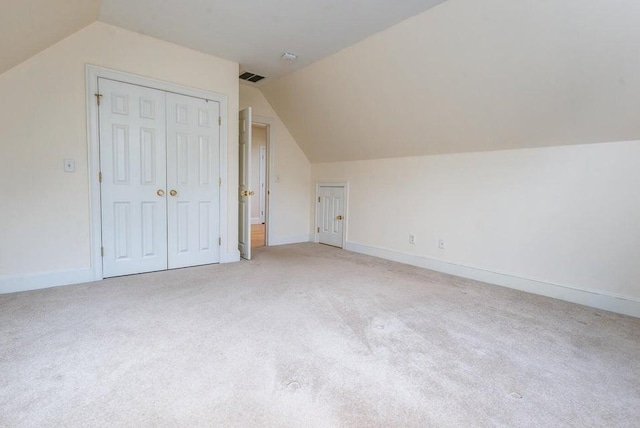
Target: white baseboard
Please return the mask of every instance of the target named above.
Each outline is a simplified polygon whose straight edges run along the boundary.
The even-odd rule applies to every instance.
[[[482,269],[443,261],[422,256],[413,255],[387,249],[351,242],[345,242],[344,249],[381,258],[445,273],[545,296],[600,309],[640,318],[640,299],[632,297],[617,295],[602,291],[582,289],[569,286],[550,283]]]
[[[96,281],[102,278],[96,278],[93,269],[79,269],[81,270],[51,272],[32,274],[5,276],[0,276],[0,294],[10,293],[48,288],[67,285]],[[225,263],[238,262],[240,259],[240,251],[226,253],[221,251],[221,258],[220,263]]]
[[[17,275],[7,276],[0,276],[0,294],[10,293],[54,287],[58,286],[76,284],[80,283],[91,282],[95,280],[93,269],[80,269],[81,270],[51,272],[34,274]]]
[[[290,236],[275,236],[269,237],[269,246],[274,246],[290,244],[308,242],[313,241],[309,234],[304,235]]]

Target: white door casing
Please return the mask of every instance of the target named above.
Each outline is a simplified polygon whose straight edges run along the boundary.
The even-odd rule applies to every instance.
[[[251,258],[251,191],[250,187],[251,181],[251,160],[252,118],[251,109],[250,107],[240,111],[239,116],[239,165],[238,224],[239,228],[238,239],[238,247],[241,257],[250,260]]]
[[[317,195],[317,229],[318,239],[320,243],[343,248],[344,242],[344,230],[346,219],[346,209],[345,205],[346,193],[345,186],[341,185],[319,185]]]
[[[171,93],[167,93],[167,196],[168,269],[220,262],[219,203],[219,148],[220,142],[219,121],[220,106],[218,102]]]
[[[260,176],[259,187],[259,197],[260,219],[260,223],[265,223],[266,219],[266,214],[265,216],[266,208],[266,164],[267,150],[266,146],[260,146],[260,158],[259,172]]]
[[[266,126],[267,130],[266,161],[266,169],[265,173],[266,179],[265,188],[264,217],[266,236],[266,245],[269,246],[278,240],[274,236],[272,228],[273,224],[272,220],[274,199],[272,196],[277,192],[276,182],[275,155],[277,148],[275,130],[275,122],[273,118],[256,115],[252,113],[252,123],[255,124]]]
[[[101,206],[102,210],[103,276],[107,277],[167,269],[166,188],[166,168],[165,94],[161,91],[100,78],[97,86],[102,96],[99,112],[100,134],[100,157],[102,176]]]
[[[100,105],[105,106],[106,98],[99,89],[99,81],[104,79],[136,85],[139,87],[153,89],[166,93],[170,92],[218,102],[220,111],[218,120],[219,128],[219,151],[217,155],[219,175],[215,180],[220,182],[219,193],[219,225],[218,232],[221,239],[219,262],[225,263],[237,261],[241,258],[235,244],[228,243],[228,183],[227,179],[228,164],[227,159],[228,127],[228,99],[226,95],[142,76],[98,66],[86,64],[87,133],[89,161],[88,167],[89,179],[91,263],[90,272],[90,280],[100,280],[107,276],[103,269],[103,251],[108,254],[108,248],[104,247],[106,241],[103,237],[105,219],[102,218],[102,184],[99,178],[103,176],[101,157],[100,134]],[[165,109],[159,110],[165,114]],[[160,240],[166,244],[167,240]]]

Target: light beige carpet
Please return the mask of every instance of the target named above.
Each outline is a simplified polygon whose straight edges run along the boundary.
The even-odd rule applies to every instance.
[[[260,249],[251,262],[201,267],[106,280],[102,282],[0,296],[0,427],[207,426],[276,427],[520,426],[539,427],[572,426],[640,426],[640,320],[313,244],[303,244]]]

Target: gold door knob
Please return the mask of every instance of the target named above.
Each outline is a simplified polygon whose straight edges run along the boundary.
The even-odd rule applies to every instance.
[[[161,197],[164,196],[165,193],[163,189],[160,189],[156,191],[157,195]]]
[[[249,195],[252,196],[256,193],[253,191],[249,191]]]
[[[246,197],[251,196],[255,194],[255,192],[248,190],[244,190],[241,194],[241,196]]]
[[[337,220],[343,220],[343,216],[342,215],[338,215],[337,218]]]
[[[176,190],[172,189],[173,190],[169,190],[171,191],[169,192],[171,196],[175,196],[174,197],[178,195],[178,192]]]

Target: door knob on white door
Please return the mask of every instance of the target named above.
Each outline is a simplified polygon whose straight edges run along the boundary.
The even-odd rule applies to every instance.
[[[337,220],[343,220],[343,216],[341,215],[339,215],[335,218],[337,218]]]
[[[175,197],[176,195],[177,197],[178,193],[175,189],[173,189],[169,192],[170,194],[170,195]]]
[[[161,197],[164,196],[165,193],[163,189],[158,189],[160,190],[157,190],[156,194]]]

